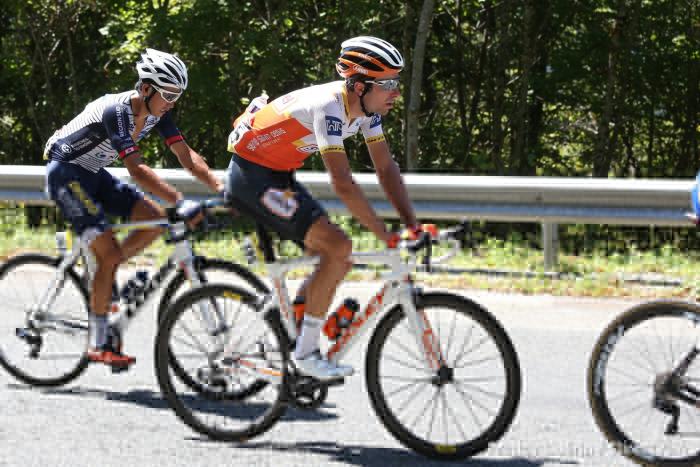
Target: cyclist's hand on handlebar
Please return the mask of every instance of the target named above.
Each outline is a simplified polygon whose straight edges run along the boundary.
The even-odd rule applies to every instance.
[[[178,217],[185,221],[189,227],[193,227],[203,220],[203,216],[202,204],[191,200],[181,199],[176,202],[175,210]]]
[[[437,238],[438,234],[438,228],[433,224],[418,224],[416,225],[407,227],[405,231],[405,237],[409,240],[416,240],[420,238],[421,234],[425,232],[429,234],[432,239]]]
[[[390,233],[388,238],[386,241],[388,248],[397,248],[399,243],[401,240],[401,235],[396,232],[392,232],[394,233]]]

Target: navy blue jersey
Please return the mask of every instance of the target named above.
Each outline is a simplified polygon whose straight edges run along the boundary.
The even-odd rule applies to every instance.
[[[117,157],[121,159],[138,150],[137,143],[155,128],[169,145],[184,139],[168,111],[163,117],[148,116],[141,132],[132,139],[132,133],[135,127],[131,101],[136,91],[130,91],[118,94],[108,94],[88,104],[83,111],[67,124],[55,132],[46,144],[45,157],[52,160],[76,164],[92,172],[96,173],[102,168],[111,164]]]

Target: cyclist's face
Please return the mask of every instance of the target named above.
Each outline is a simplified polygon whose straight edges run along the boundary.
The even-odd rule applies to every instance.
[[[165,93],[169,98],[171,93],[176,93],[181,92],[177,88],[170,86],[165,86],[156,88],[150,84],[149,87],[146,91],[146,95],[153,94],[149,102],[149,107],[153,116],[160,117],[173,108],[175,104],[175,101],[170,102],[164,98],[161,93]]]
[[[364,96],[365,105],[368,111],[373,113],[377,113],[381,115],[386,115],[394,106],[395,100],[401,96],[400,88],[396,88],[391,90],[387,90],[382,86],[374,83],[371,90]],[[386,79],[399,79],[398,75]]]

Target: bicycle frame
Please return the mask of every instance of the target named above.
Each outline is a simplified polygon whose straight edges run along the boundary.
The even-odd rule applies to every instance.
[[[382,276],[383,286],[355,316],[351,324],[331,346],[327,353],[327,358],[335,363],[341,361],[367,331],[375,326],[380,318],[396,307],[400,307],[407,316],[411,333],[425,356],[424,364],[428,370],[436,371],[445,363],[437,339],[424,312],[416,307],[416,298],[420,296],[420,291],[414,287],[411,276],[412,271],[416,268],[415,254],[406,261],[401,257],[401,248],[369,252],[353,252],[350,257],[353,262],[359,264],[382,264],[389,267],[389,271]],[[273,286],[273,291],[263,302],[261,311],[266,317],[278,309],[283,324],[291,343],[297,338],[296,322],[286,281],[286,276],[289,271],[300,267],[317,265],[319,257],[306,257],[265,263]],[[241,359],[242,366],[271,382],[280,382],[282,374],[261,368],[253,363]],[[216,354],[227,355],[234,351],[233,346],[229,344]],[[449,254],[438,259],[437,263],[444,261],[453,255]],[[459,243],[453,243],[453,253]]]
[[[177,268],[182,268],[188,279],[195,287],[201,285],[201,281],[195,269],[194,262],[195,257],[190,242],[185,236],[187,228],[184,222],[171,223],[166,219],[156,219],[143,221],[110,225],[111,230],[129,230],[159,227],[167,229],[170,237],[175,244],[174,251],[168,259],[144,285],[140,295],[133,303],[128,303],[116,313],[110,315],[110,320],[113,324],[117,323],[121,332],[125,332],[128,325],[144,307],[155,291],[159,289],[166,277]],[[57,268],[56,276],[35,307],[30,311],[33,316],[39,315],[42,319],[37,327],[54,327],[54,329],[73,334],[77,332],[73,323],[65,323],[48,312],[61,289],[68,270],[76,264],[81,257],[84,261],[86,272],[86,287],[90,287],[91,279],[94,275],[96,265],[88,243],[82,239],[73,242],[71,250],[64,255]],[[215,321],[204,304],[201,309],[204,320],[211,328],[210,332],[215,333],[216,329]]]

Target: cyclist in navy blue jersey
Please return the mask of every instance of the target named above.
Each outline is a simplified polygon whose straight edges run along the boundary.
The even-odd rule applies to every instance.
[[[187,200],[173,187],[158,177],[154,171],[143,162],[137,143],[154,129],[159,133],[181,164],[197,178],[217,193],[223,191],[223,185],[214,175],[203,158],[188,146],[172,118],[172,108],[188,86],[187,67],[177,56],[147,48],[136,66],[139,78],[135,90],[117,94],[108,94],[88,104],[82,112],[51,136],[46,145],[44,156],[50,160],[47,167],[47,194],[55,201],[78,235],[88,242],[97,264],[92,283],[91,298],[89,360],[126,368],[136,360],[108,346],[108,315],[112,287],[118,266],[150,244],[160,233],[159,229],[137,230],[120,243],[109,228],[105,215],[119,216],[134,221],[154,219],[164,216],[162,208],[134,187],[115,178],[104,168],[117,159],[121,160],[136,183],[165,202],[175,204],[180,215],[190,220],[198,214],[198,204]]]

